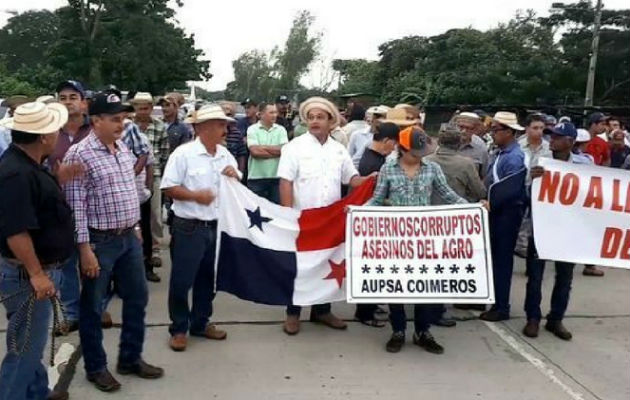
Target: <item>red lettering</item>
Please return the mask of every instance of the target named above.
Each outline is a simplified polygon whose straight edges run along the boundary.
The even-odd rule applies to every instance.
[[[624,207],[621,202],[620,198],[621,192],[620,194],[621,188],[620,189],[621,182],[617,179],[613,179],[613,202],[611,207],[611,211],[624,212]],[[630,204],[628,196],[630,196],[630,185],[628,185],[628,191],[626,194],[626,208],[625,212],[630,212],[630,210],[627,209]]]
[[[600,255],[603,258],[615,258],[619,248],[623,234],[623,230],[616,228],[608,227],[605,231],[603,239],[602,244]]]
[[[563,177],[561,186],[560,191],[559,199],[561,204],[566,205],[570,205],[574,203],[578,193],[579,189],[579,180],[578,176],[572,173],[568,173]]]
[[[602,209],[603,207],[603,199],[602,178],[593,176],[591,180],[586,198],[583,206],[591,208]]]
[[[560,172],[555,172],[545,171],[541,179],[541,185],[538,200],[540,202],[545,201],[553,204],[555,201],[557,191],[560,181]],[[547,200],[544,200],[546,196]]]

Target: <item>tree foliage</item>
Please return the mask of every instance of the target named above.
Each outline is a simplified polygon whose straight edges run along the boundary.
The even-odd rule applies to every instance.
[[[379,46],[379,60],[374,62],[363,60],[335,60],[333,66],[341,75],[339,93],[366,92],[380,96],[382,101],[390,104],[403,101],[427,104],[548,104],[580,104],[583,100],[591,46],[594,11],[591,2],[581,1],[545,18],[539,18],[532,12],[519,13],[511,21],[484,32],[470,28],[450,30],[442,34],[430,37],[412,36],[390,41]],[[604,10],[596,78],[595,104],[627,104],[630,100],[630,10]]]
[[[269,53],[256,50],[251,50],[242,54],[233,62],[234,80],[227,85],[226,96],[233,99],[238,99],[250,97],[262,100],[269,100],[277,93],[290,93],[304,89],[300,84],[300,80],[308,71],[311,64],[319,55],[322,34],[312,31],[312,25],[315,19],[309,11],[302,10],[295,17],[283,49],[275,48]]]
[[[59,79],[73,78],[83,81],[90,87],[99,88],[106,84],[113,84],[129,90],[145,90],[157,93],[185,86],[185,81],[209,78],[209,62],[203,60],[203,52],[195,48],[194,36],[186,34],[174,21],[174,11],[167,0],[68,0],[68,6],[57,9],[54,13],[43,11],[30,11],[13,17],[0,31],[0,57],[11,74],[42,90],[51,90]]]

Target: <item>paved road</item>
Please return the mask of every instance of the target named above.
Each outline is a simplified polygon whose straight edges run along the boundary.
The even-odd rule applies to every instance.
[[[487,323],[474,319],[459,322],[456,328],[434,328],[433,333],[446,349],[445,354],[438,356],[427,353],[409,343],[400,354],[385,353],[384,345],[390,333],[389,328],[375,329],[351,321],[347,332],[338,332],[305,322],[299,336],[289,337],[281,332],[282,308],[255,305],[222,293],[217,296],[214,320],[229,332],[227,342],[215,342],[193,339],[185,353],[174,353],[167,348],[167,282],[151,284],[145,359],[166,368],[166,376],[161,380],[149,382],[127,377],[120,377],[123,387],[115,396],[99,393],[86,381],[80,360],[70,388],[72,399],[289,399],[571,399],[627,400],[630,396],[628,373],[630,366],[630,271],[608,269],[604,278],[584,278],[576,268],[572,301],[565,324],[574,334],[573,342],[563,342],[543,330],[537,339],[524,338],[520,332],[524,322],[522,307],[525,287],[524,264],[518,259],[513,282],[513,319],[504,323]],[[114,366],[120,329],[116,327],[105,332],[105,341],[110,361]],[[547,309],[554,274],[551,267],[545,275],[544,313]],[[332,307],[337,314],[348,320],[352,318],[354,306],[338,303]],[[120,302],[115,300],[111,305],[115,322],[120,322]],[[61,341],[75,346],[79,341],[75,332]],[[6,320],[0,315],[0,339],[4,343]],[[450,310],[458,318],[469,319],[472,313]],[[164,277],[168,277],[168,264],[158,272]]]

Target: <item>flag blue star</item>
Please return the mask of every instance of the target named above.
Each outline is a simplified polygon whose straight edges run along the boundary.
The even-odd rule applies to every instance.
[[[255,226],[259,228],[262,233],[263,231],[263,226],[262,228],[263,223],[267,223],[273,220],[271,218],[263,217],[261,215],[260,207],[257,207],[255,211],[253,211],[246,209],[247,214],[250,220],[250,225],[249,227],[250,229]]]

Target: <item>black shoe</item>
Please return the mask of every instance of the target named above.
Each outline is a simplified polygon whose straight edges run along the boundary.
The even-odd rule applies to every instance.
[[[445,318],[443,317],[433,323],[433,325],[439,326],[442,327],[448,327],[448,328],[457,326],[456,325],[456,321],[454,319],[450,318]]]
[[[121,364],[119,363],[117,366],[117,372],[121,375],[135,375],[141,378],[146,379],[156,379],[161,378],[164,374],[164,369],[147,364],[144,360],[140,359],[137,363],[129,365]]]
[[[472,310],[479,311],[483,312],[486,311],[486,306],[482,304],[456,304],[452,306],[456,309],[465,310]]]
[[[93,383],[96,388],[104,392],[112,392],[116,391],[120,389],[121,385],[111,374],[107,369],[101,372],[87,375],[87,380]]]
[[[149,281],[154,282],[156,283],[161,281],[161,278],[155,272],[151,271],[147,271],[146,274],[146,279]]]
[[[507,315],[500,313],[496,310],[489,310],[491,311],[483,312],[479,317],[479,319],[486,321],[492,322],[496,322],[505,320],[509,320],[509,315]]]
[[[422,347],[424,349],[428,352],[435,354],[441,354],[444,352],[444,348],[439,344],[435,340],[431,333],[427,331],[420,334],[414,333],[413,338],[413,343],[418,346]]]
[[[47,395],[46,400],[69,400],[69,393],[66,391],[61,391],[53,390]]]
[[[386,344],[386,351],[391,353],[395,353],[399,352],[405,343],[405,333],[403,332],[394,332],[391,337]]]
[[[546,330],[552,333],[557,337],[563,340],[568,341],[572,339],[572,335],[563,325],[561,321],[556,321],[548,320],[545,326]]]
[[[72,320],[66,320],[66,321],[62,323],[58,329],[55,329],[54,334],[57,337],[61,336],[65,336],[72,332],[76,331],[79,329],[79,325],[78,321]]]

